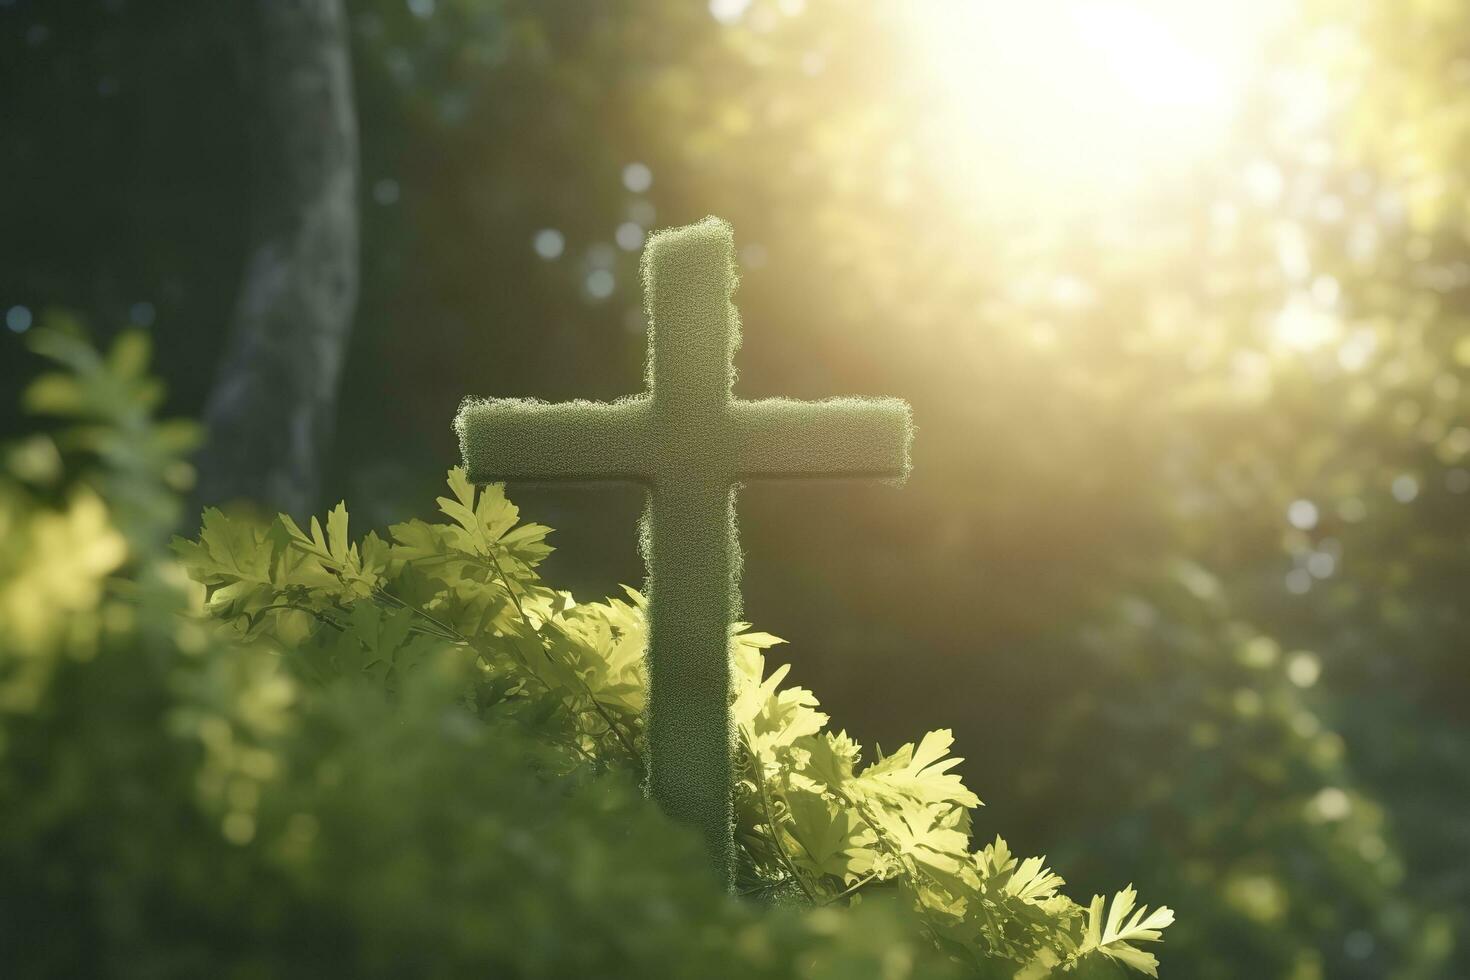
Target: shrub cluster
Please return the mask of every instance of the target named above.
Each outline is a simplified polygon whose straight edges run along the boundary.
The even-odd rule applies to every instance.
[[[524,523],[498,486],[478,491],[452,470],[441,522],[410,521],[353,541],[343,505],[304,530],[285,516],[266,523],[209,511],[197,541],[176,540],[177,561],[159,548],[158,531],[174,511],[187,430],[152,423],[142,343],[130,335],[101,358],[73,335],[39,331],[37,346],[69,366],[30,389],[31,408],[71,416],[69,426],[13,448],[0,483],[0,948],[22,976],[383,976],[1032,977],[1157,971],[1150,944],[1173,915],[1136,907],[1132,889],[1079,906],[1040,858],[1018,860],[1000,839],[975,849],[968,838],[976,798],[951,771],[950,736],[941,730],[862,765],[862,749],[765,660],[776,638],[741,627],[731,639],[738,754],[739,897],[721,890],[695,834],[668,822],[640,792],[644,687],[642,597],[581,604],[539,579],[548,528]]]

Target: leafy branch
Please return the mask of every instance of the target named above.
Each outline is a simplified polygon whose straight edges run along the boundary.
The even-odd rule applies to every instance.
[[[207,589],[206,612],[220,619],[243,622],[247,633],[277,631],[305,670],[363,672],[378,679],[409,668],[433,641],[469,648],[483,676],[473,692],[483,711],[498,710],[597,767],[624,757],[642,770],[638,744],[647,679],[642,657],[647,627],[642,596],[596,603],[564,603],[540,582],[535,567],[549,551],[543,526],[523,523],[498,486],[476,489],[455,469],[448,475],[452,497],[438,498],[448,523],[411,521],[389,528],[390,538],[349,539],[346,507],[341,505],[304,531],[286,516],[264,527],[208,511],[198,541],[174,541],[186,570]],[[1132,887],[1084,907],[1056,891],[1063,882],[1034,857],[1018,863],[1002,840],[975,850],[969,837],[970,812],[981,803],[953,771],[952,734],[941,729],[856,771],[862,748],[844,733],[832,734],[812,692],[783,684],[789,667],[767,671],[766,652],[779,639],[741,627],[730,637],[735,724],[752,772],[737,783],[738,838],[752,866],[770,869],[771,878],[745,894],[793,886],[811,907],[845,902],[877,882],[894,881],[936,944],[985,964],[1010,964],[997,975],[1038,978],[1100,960],[1153,976],[1157,960],[1139,946],[1157,941],[1173,916],[1167,908],[1134,911]],[[279,614],[295,610],[309,614],[308,626]]]
[[[617,725],[587,684],[585,680],[574,668],[569,671],[576,678],[589,702],[621,744],[635,767],[641,767],[643,762],[632,741]],[[524,626],[534,632],[533,628],[521,602],[493,551],[489,551],[488,555]],[[551,653],[546,643],[542,641],[543,653],[551,660]]]

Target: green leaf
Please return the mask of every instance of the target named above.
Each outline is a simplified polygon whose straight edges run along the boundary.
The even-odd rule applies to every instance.
[[[209,508],[204,512],[200,540],[216,574],[244,578],[262,582],[269,582],[269,550],[262,547],[263,536],[257,526],[247,521],[232,519],[216,508]]]
[[[322,557],[331,557],[331,550],[326,537],[323,532],[321,525],[317,518],[313,516],[310,523],[311,531],[311,548]]]
[[[132,380],[142,377],[146,371],[151,351],[151,342],[146,332],[133,329],[124,331],[118,336],[107,356],[107,364],[110,372],[121,379]]]
[[[39,375],[27,388],[22,398],[23,407],[28,413],[48,415],[65,416],[77,414],[85,405],[85,394],[82,385],[72,377],[56,373]]]
[[[798,740],[795,745],[805,751],[806,760],[802,773],[834,791],[847,791],[854,780],[854,769],[860,758],[861,747],[843,731],[838,734],[828,732]]]
[[[1101,895],[1094,896],[1087,913],[1087,923],[1083,941],[1078,950],[1079,957],[1095,952],[1131,967],[1151,977],[1157,977],[1158,962],[1155,956],[1132,945],[1137,942],[1156,942],[1160,940],[1162,930],[1174,921],[1173,911],[1163,906],[1149,914],[1146,905],[1134,910],[1137,895],[1131,884],[1115,895],[1105,922],[1102,915],[1106,899]]]
[[[861,774],[860,781],[864,792],[882,798],[897,801],[908,799],[920,804],[943,803],[964,807],[980,806],[979,798],[965,788],[960,776],[948,771],[964,760],[957,757],[945,758],[954,740],[951,730],[943,729],[927,733],[916,748],[909,742],[892,754],[873,763]]]
[[[819,875],[830,875],[846,881],[865,874],[872,869],[876,855],[873,850],[876,839],[871,830],[852,809],[819,793],[795,789],[787,797],[791,819],[790,834],[799,845],[792,858],[798,865]]]
[[[283,593],[292,588],[336,590],[340,583],[321,563],[316,555],[299,547],[290,532],[278,521],[270,533],[274,540],[273,559],[270,581],[274,588]]]
[[[348,531],[349,517],[344,502],[341,502],[329,513],[327,523],[328,552],[335,561],[344,566],[349,563],[351,543]]]
[[[506,498],[503,483],[494,483],[486,486],[481,490],[478,502],[474,508],[474,515],[480,529],[487,541],[497,541],[508,531],[516,525],[519,519],[519,509]]]
[[[392,558],[411,562],[446,556],[447,546],[442,535],[442,528],[414,518],[414,520],[390,526],[389,535],[394,543],[391,550]]]
[[[305,534],[289,515],[282,513],[277,516],[278,523],[287,531],[294,542],[310,550],[314,550],[316,546],[312,538]]]

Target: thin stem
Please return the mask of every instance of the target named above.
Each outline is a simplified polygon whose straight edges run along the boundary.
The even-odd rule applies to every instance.
[[[253,613],[246,613],[242,614],[247,621],[247,632],[258,624],[260,618],[264,613],[274,610],[286,609],[306,612],[316,618],[340,632],[345,632],[346,628],[342,623],[318,610],[288,602],[273,603],[257,610]]]
[[[825,905],[830,905],[849,897],[871,882],[878,879],[879,873],[875,870],[823,903]]]
[[[531,628],[530,624],[519,598],[508,577],[492,549],[486,553],[489,560],[518,613],[520,617],[527,627]]]
[[[569,672],[578,681],[593,708],[602,718],[636,766],[641,766],[644,762],[632,742],[616,724],[603,705],[598,701],[586,681],[573,667]],[[487,554],[501,582],[512,602],[524,626],[533,633],[537,632],[532,626],[516,592],[492,548]],[[543,645],[543,651],[550,660],[550,652]]]
[[[451,625],[443,622],[420,608],[411,604],[392,594],[380,586],[372,586],[375,594],[419,616],[435,627],[443,638],[469,644],[469,639]]]
[[[763,765],[758,755],[754,750],[748,733],[741,727],[741,736],[747,753],[750,757],[766,823],[769,828],[779,856],[787,872],[797,883],[810,904],[816,905],[815,896],[797,870],[781,839],[781,831],[774,818],[762,770]]]
[[[742,890],[736,893],[740,897],[746,897],[764,892],[775,890],[790,881],[790,877],[784,877],[771,881],[765,881],[756,886]]]

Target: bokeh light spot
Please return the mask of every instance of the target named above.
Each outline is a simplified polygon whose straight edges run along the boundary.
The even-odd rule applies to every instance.
[[[604,269],[598,269],[591,272],[586,278],[585,285],[587,293],[591,298],[599,300],[608,298],[615,289],[615,277],[611,271]]]
[[[644,240],[644,229],[637,223],[631,221],[620,224],[615,233],[615,239],[619,247],[626,251],[634,252],[640,249]]]
[[[1312,687],[1319,679],[1321,670],[1320,661],[1315,655],[1309,652],[1301,651],[1292,654],[1287,660],[1286,671],[1288,679],[1295,685],[1302,688]]]
[[[1287,519],[1292,526],[1302,530],[1310,530],[1317,526],[1319,519],[1319,512],[1317,506],[1309,500],[1303,499],[1296,499],[1287,507]]]
[[[722,24],[733,24],[738,22],[744,15],[750,5],[751,0],[710,0],[708,7],[711,15]]]
[[[623,185],[630,192],[640,194],[647,192],[652,187],[653,177],[651,170],[646,164],[639,162],[631,162],[624,167],[621,177]]]
[[[5,318],[6,325],[12,332],[23,333],[32,326],[33,318],[31,311],[24,305],[15,305],[8,309]]]
[[[556,259],[562,255],[565,247],[564,235],[555,229],[540,229],[533,238],[533,249],[539,257],[548,261]]]
[[[1324,820],[1331,821],[1337,821],[1346,818],[1351,811],[1351,801],[1347,794],[1341,789],[1336,787],[1325,787],[1313,797],[1311,805],[1317,816]]]
[[[381,178],[373,184],[372,194],[374,201],[380,205],[386,206],[396,203],[400,196],[400,190],[398,182],[390,178]]]

